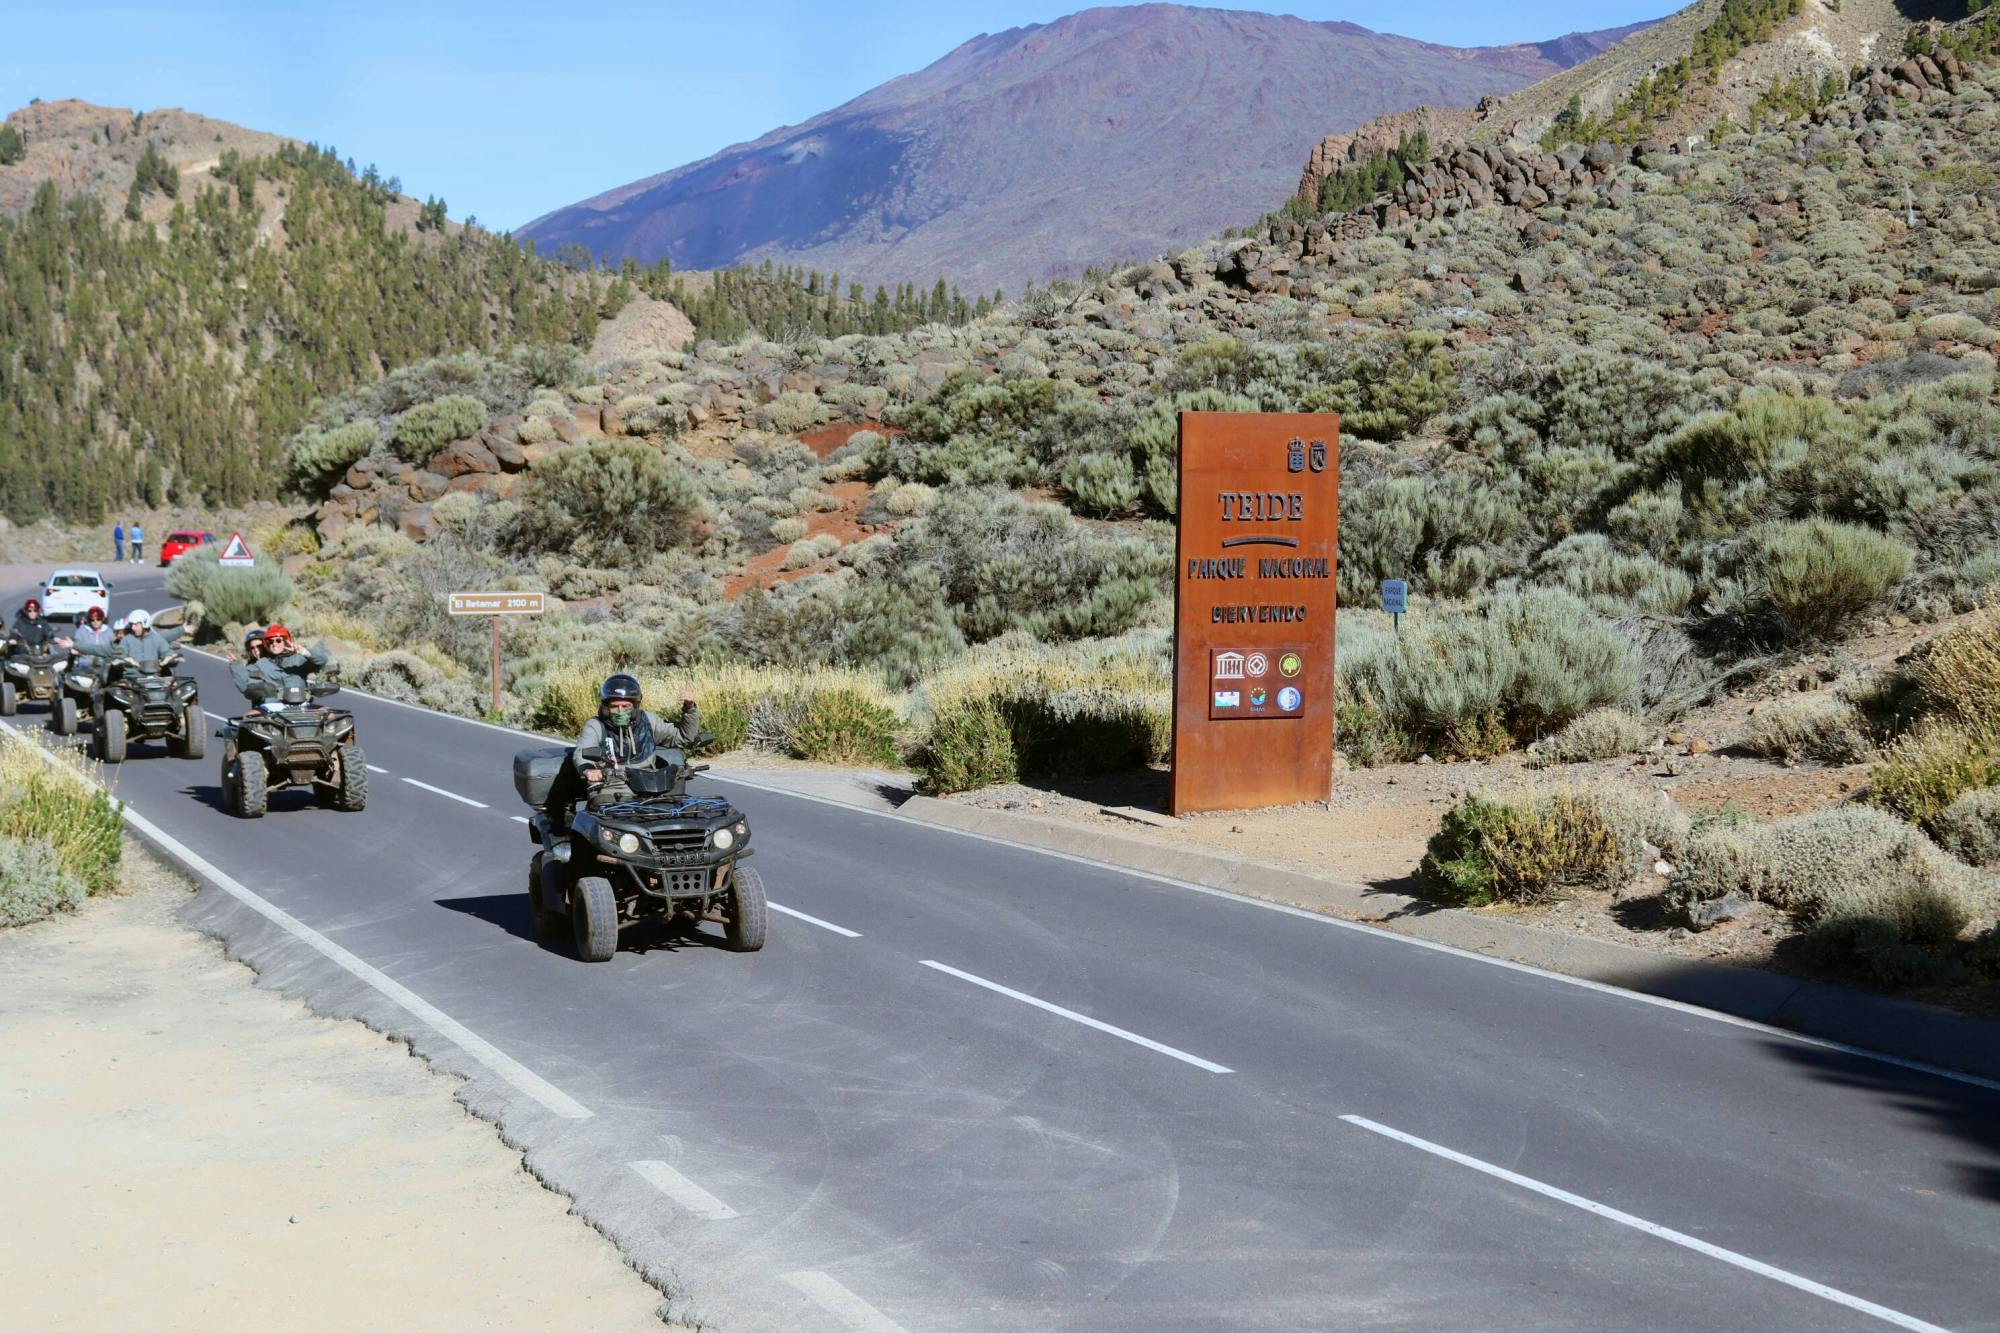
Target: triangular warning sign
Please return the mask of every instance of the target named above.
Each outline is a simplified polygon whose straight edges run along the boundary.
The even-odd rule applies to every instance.
[[[231,564],[239,563],[248,564],[253,562],[254,558],[240,532],[233,532],[219,557],[220,563]]]

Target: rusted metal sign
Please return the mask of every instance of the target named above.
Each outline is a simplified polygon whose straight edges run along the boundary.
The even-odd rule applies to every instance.
[[[448,613],[452,615],[507,615],[540,614],[544,612],[544,594],[539,592],[456,592],[448,594]]]
[[[1335,607],[1338,517],[1338,416],[1325,414],[1185,413],[1180,418],[1179,524],[1177,549],[1175,701],[1172,804],[1174,814],[1321,800],[1330,795],[1333,744]]]

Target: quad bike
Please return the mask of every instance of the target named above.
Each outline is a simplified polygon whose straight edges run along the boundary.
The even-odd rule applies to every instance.
[[[198,683],[191,677],[169,674],[181,662],[180,654],[170,654],[159,661],[158,671],[141,671],[133,663],[110,659],[98,690],[92,741],[93,756],[105,763],[120,763],[126,758],[129,742],[162,740],[170,756],[195,759],[205,757],[206,729],[198,698]],[[75,729],[75,709],[67,690],[56,708],[68,711],[67,725]]]
[[[519,751],[513,760],[516,791],[533,810],[528,836],[540,848],[529,861],[528,897],[538,935],[556,939],[567,926],[577,956],[589,962],[607,961],[616,953],[620,929],[645,920],[660,920],[677,933],[690,933],[706,920],[721,923],[730,949],[745,953],[763,948],[769,916],[760,873],[746,865],[750,832],[745,816],[722,798],[687,795],[687,779],[707,766],[690,763],[682,748],[661,748],[652,767],[622,766],[598,751],[584,755],[603,775],[565,829],[543,808],[569,751],[556,748]],[[694,742],[697,747],[715,739],[705,732]]]
[[[69,659],[67,652],[50,648],[30,649],[16,640],[10,647],[0,674],[0,716],[14,716],[22,702],[48,702],[54,712],[61,687],[62,672]]]
[[[327,681],[289,686],[279,698],[265,702],[243,716],[224,723],[216,733],[224,742],[220,774],[226,810],[245,819],[265,815],[270,791],[309,786],[320,805],[355,813],[366,807],[368,770],[351,711],[315,706],[309,701],[337,692],[338,684]]]
[[[83,721],[88,720],[94,723],[101,720],[104,704],[102,689],[109,665],[102,660],[80,655],[71,661],[69,669],[60,675],[61,697],[51,704],[50,728],[59,735],[72,735],[78,732]]]

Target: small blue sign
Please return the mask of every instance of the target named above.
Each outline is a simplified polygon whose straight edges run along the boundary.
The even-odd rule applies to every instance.
[[[1398,615],[1406,612],[1408,585],[1405,579],[1387,579],[1381,583],[1381,606],[1384,613]]]
[[[1297,711],[1302,701],[1300,690],[1287,686],[1279,690],[1277,697],[1278,707],[1285,712]]]

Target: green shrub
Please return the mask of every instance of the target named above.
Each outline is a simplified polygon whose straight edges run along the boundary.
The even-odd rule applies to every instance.
[[[1535,567],[1536,581],[1562,587],[1584,599],[1597,611],[1613,617],[1639,613],[1673,616],[1685,611],[1693,596],[1693,580],[1685,573],[1645,554],[1618,551],[1607,537],[1598,533],[1573,534],[1542,555]]]
[[[488,417],[488,406],[479,398],[463,394],[452,394],[408,408],[397,416],[391,431],[390,442],[396,453],[408,462],[425,463],[446,444],[475,435],[485,424]]]
[[[1543,762],[1563,764],[1603,760],[1630,754],[1647,738],[1648,730],[1644,724],[1621,709],[1607,707],[1594,709],[1575,718],[1554,735],[1537,742],[1530,749],[1532,755]]]
[[[836,660],[849,666],[877,670],[893,685],[904,688],[914,685],[923,671],[961,654],[965,646],[935,572],[920,566],[898,580],[865,579],[840,603]]]
[[[1487,802],[1468,794],[1447,814],[1439,833],[1431,839],[1419,868],[1420,879],[1436,897],[1464,905],[1482,905],[1496,901],[1531,906],[1576,890],[1611,890],[1631,877],[1633,848],[1625,845],[1594,800],[1585,794],[1562,792],[1546,794],[1523,806]]]
[[[1907,546],[1869,528],[1816,519],[1765,524],[1746,532],[1731,562],[1739,572],[1752,610],[1763,612],[1775,637],[1787,641],[1818,641],[1833,637],[1874,606],[1911,570],[1912,552]]]
[[[378,428],[372,421],[354,421],[322,432],[302,431],[293,440],[291,454],[292,471],[302,484],[311,485],[346,469],[373,449],[379,438]]]
[[[467,676],[450,674],[423,658],[407,651],[391,651],[376,655],[346,674],[355,687],[392,699],[465,716],[478,716],[485,712],[488,701],[486,692]]]
[[[1503,832],[1511,808],[1468,794],[1446,813],[1438,833],[1430,839],[1419,867],[1419,878],[1427,893],[1438,900],[1465,906],[1484,906],[1497,900],[1497,875],[1488,848],[1488,838]]]
[[[87,895],[85,885],[65,872],[57,852],[44,842],[0,836],[0,928],[24,925],[79,906]]]
[[[879,474],[954,486],[1029,486],[1053,480],[1055,467],[1081,440],[1099,428],[1103,414],[1094,397],[1073,384],[1042,378],[990,383],[970,374],[947,379],[926,401],[893,416],[891,423],[903,427],[903,434],[882,440],[873,453],[870,464]]]
[[[1832,693],[1810,693],[1782,698],[1760,708],[1750,721],[1741,744],[1752,753],[1789,762],[1812,760],[1835,764],[1856,763],[1871,754],[1873,747],[1864,718],[1854,705]]]
[[[81,884],[89,895],[109,892],[117,886],[123,847],[120,810],[103,789],[88,777],[78,761],[66,759],[50,765],[21,742],[0,740],[0,838],[50,847],[63,874]],[[45,901],[43,893],[24,895]]]
[[[1141,496],[1142,487],[1129,455],[1121,453],[1081,453],[1071,457],[1063,465],[1060,476],[1061,486],[1073,510],[1083,514],[1106,517],[1121,517],[1133,511]]]
[[[1964,792],[1932,822],[1932,830],[1940,846],[1961,860],[1978,867],[1993,867],[2000,864],[2000,788],[1983,787]]]
[[[208,622],[213,625],[263,623],[271,620],[290,603],[296,589],[267,553],[249,567],[225,567],[219,564],[220,544],[209,544],[183,555],[170,566],[166,584],[169,593],[183,601],[196,600],[203,602]]]
[[[1927,828],[1966,791],[2000,784],[2000,740],[1989,723],[1974,725],[1933,717],[1888,746],[1883,761],[1870,770],[1869,800]]]
[[[924,739],[919,759],[926,791],[941,794],[977,789],[1000,783],[1016,781],[1020,775],[1009,722],[991,700],[971,700],[961,705],[950,705],[938,710]]]
[[[1961,626],[1926,645],[1912,673],[1923,701],[1928,708],[1971,724],[1988,724],[2000,718],[2000,609],[1988,609],[1968,618]]]
[[[795,758],[839,764],[898,764],[897,744],[898,718],[872,694],[850,687],[831,687],[808,692],[799,698],[790,726],[791,751]]]
[[[519,493],[521,508],[510,538],[525,549],[565,553],[588,564],[629,565],[691,540],[701,507],[700,495],[685,471],[652,447],[634,440],[593,441],[549,454],[532,466]]]

